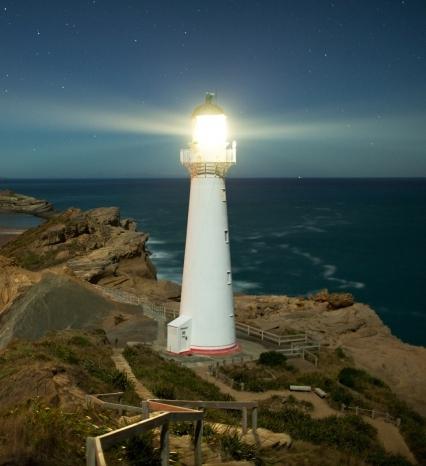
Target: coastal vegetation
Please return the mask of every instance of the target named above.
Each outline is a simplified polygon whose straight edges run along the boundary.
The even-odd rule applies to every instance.
[[[275,432],[287,432],[295,439],[326,446],[330,446],[356,457],[368,464],[376,466],[409,466],[411,463],[401,457],[386,453],[378,442],[376,429],[357,416],[352,415],[338,416],[331,416],[320,419],[315,419],[295,405],[282,404],[280,399],[274,398],[261,403],[259,414],[259,425]]]
[[[194,400],[219,400],[228,401],[233,400],[231,396],[223,394],[216,385],[209,383],[198,376],[190,369],[178,364],[172,360],[166,360],[150,348],[143,346],[128,347],[124,350],[123,354],[129,363],[136,377],[142,381],[146,387],[154,393],[157,397],[165,399]]]
[[[238,389],[243,386],[246,391],[261,392],[269,390],[288,389],[290,384],[300,384],[319,387],[327,393],[327,401],[333,409],[340,410],[342,404],[348,406],[386,412],[392,417],[401,419],[400,430],[410,449],[420,464],[426,464],[426,420],[397,397],[386,383],[363,370],[354,367],[351,359],[345,355],[342,349],[333,350],[322,349],[320,369],[315,371],[303,371],[294,367],[278,353],[268,352],[263,353],[257,362],[252,362],[241,365],[222,365],[219,370],[236,382],[234,387]],[[273,430],[288,426],[294,421],[291,430],[286,430],[296,438],[304,440],[322,439],[310,427],[308,415],[304,410],[286,403],[284,408],[280,408],[276,413],[263,410],[261,418],[264,426]],[[339,447],[344,444],[344,440],[337,438],[345,430],[342,425],[335,433]],[[371,457],[377,461],[381,454],[376,448]],[[330,425],[326,423],[319,425],[321,432]],[[339,425],[331,421],[330,426]],[[316,421],[312,421],[316,430]],[[353,421],[347,421],[349,426]]]
[[[140,401],[126,376],[115,369],[111,356],[112,351],[103,330],[89,332],[69,331],[53,333],[35,342],[21,341],[16,340],[0,353],[0,396],[2,403],[0,410],[0,464],[20,465],[71,466],[84,463],[85,453],[84,445],[86,437],[100,435],[118,426],[116,417],[112,413],[99,411],[86,406],[85,401],[85,393],[124,391],[124,400],[129,403],[136,404]]]

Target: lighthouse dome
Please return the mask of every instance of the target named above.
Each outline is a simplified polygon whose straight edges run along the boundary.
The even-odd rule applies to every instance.
[[[195,108],[192,114],[192,118],[196,118],[197,116],[208,115],[224,115],[224,112],[222,108],[213,102],[214,96],[216,96],[212,93],[206,93],[205,102]]]

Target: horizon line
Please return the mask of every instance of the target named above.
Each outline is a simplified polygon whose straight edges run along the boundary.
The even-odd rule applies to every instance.
[[[191,178],[187,176],[141,176],[139,177],[0,177],[0,183],[12,181],[91,181],[114,180],[185,180]],[[266,180],[271,179],[276,180],[280,179],[293,180],[300,180],[307,179],[311,180],[316,179],[327,179],[331,180],[344,179],[408,179],[412,180],[415,179],[426,179],[426,176],[388,176],[382,175],[384,176],[262,176],[226,177],[226,179],[241,180],[248,180],[261,179]]]

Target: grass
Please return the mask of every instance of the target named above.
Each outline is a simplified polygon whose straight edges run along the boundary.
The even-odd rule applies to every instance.
[[[164,399],[189,400],[222,401],[231,401],[234,399],[229,395],[223,394],[217,386],[206,381],[197,375],[190,369],[180,365],[173,361],[164,359],[157,353],[146,347],[140,346],[138,347],[128,347],[124,350],[123,354],[129,363],[135,375],[156,397]],[[229,424],[236,424],[240,422],[240,415],[237,411],[219,409],[221,410],[208,409],[206,413],[206,419],[216,422],[221,422]]]
[[[72,466],[85,464],[85,441],[87,436],[96,436],[107,432],[110,426],[115,424],[114,420],[106,414],[81,407],[73,412],[68,412],[58,407],[49,405],[34,397],[25,405],[13,409],[1,415],[0,432],[0,463],[13,465],[60,466]]]
[[[235,388],[239,389],[243,383],[245,391],[260,392],[270,390],[288,388],[294,379],[297,370],[292,366],[288,364],[285,356],[277,352],[269,351],[261,354],[258,362],[250,362],[243,365],[230,365],[220,366],[219,370],[228,377],[232,378],[235,382]]]
[[[249,363],[243,366],[225,366],[220,369],[229,377],[237,382],[236,386],[243,382],[246,391],[259,392],[274,389],[287,389],[290,384],[294,383],[319,387],[328,393],[327,401],[334,409],[340,409],[341,404],[387,412],[393,417],[401,419],[400,430],[410,449],[420,464],[426,464],[426,419],[419,415],[406,404],[399,399],[383,381],[363,370],[353,367],[353,362],[340,347],[333,351],[322,349],[320,360],[320,370],[303,373],[292,368],[284,361],[279,362],[275,356],[268,353],[263,358],[263,364]],[[370,464],[385,464],[377,459],[384,455],[376,452],[370,459]],[[385,461],[391,461],[388,457]]]
[[[196,375],[193,371],[174,362],[164,359],[157,353],[148,348],[140,346],[141,347],[128,347],[124,350],[123,354],[129,363],[136,377],[142,381],[157,397],[168,399],[206,400],[231,401],[232,397],[223,394],[215,385],[208,382]]]
[[[57,465],[72,466],[84,464],[86,437],[100,435],[109,429],[118,427],[116,413],[109,411],[96,411],[84,407],[84,393],[101,393],[119,391],[124,391],[124,403],[139,405],[139,400],[126,376],[116,369],[111,359],[112,349],[106,340],[104,331],[83,332],[75,331],[65,331],[51,334],[36,342],[14,341],[0,353],[0,372],[2,376],[0,388],[0,397],[2,401],[0,416],[0,464],[30,466],[52,466]]]
[[[363,421],[361,417],[352,415],[342,416],[332,416],[320,419],[314,419],[296,406],[286,405],[279,409],[275,406],[271,407],[270,401],[262,403],[259,412],[259,426],[277,432],[287,432],[295,439],[319,445],[336,448],[340,451],[356,457],[367,464],[378,466],[407,466],[412,464],[401,457],[386,453],[380,445],[377,439],[377,432],[371,425]]]

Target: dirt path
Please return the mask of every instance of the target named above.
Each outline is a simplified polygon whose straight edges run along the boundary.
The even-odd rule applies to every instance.
[[[341,415],[340,412],[331,408],[325,400],[312,393],[304,392],[306,393],[291,392],[288,390],[271,390],[259,393],[238,391],[233,389],[221,381],[215,378],[210,375],[207,368],[201,366],[194,369],[197,374],[209,382],[215,384],[223,393],[231,395],[237,401],[261,401],[269,398],[275,395],[282,396],[287,396],[292,395],[299,401],[305,400],[313,404],[314,410],[310,413],[312,417],[318,419],[335,415]],[[416,462],[414,457],[407,445],[399,430],[396,426],[381,419],[373,419],[363,416],[363,420],[374,426],[377,430],[379,440],[387,452],[402,456],[415,464]]]
[[[279,396],[286,396],[293,395],[298,401],[307,401],[313,404],[314,409],[311,414],[313,418],[321,418],[338,414],[338,412],[330,407],[326,401],[311,393],[295,392],[291,392],[288,390],[271,390],[263,392],[252,392],[238,391],[233,389],[221,381],[211,376],[208,372],[207,368],[203,367],[199,367],[194,370],[199,376],[211,383],[215,384],[223,393],[230,394],[237,401],[261,401],[276,395]]]
[[[382,419],[373,419],[363,416],[364,420],[375,427],[378,432],[378,437],[387,452],[397,455],[401,455],[416,465],[417,463],[414,456],[408,447],[398,428],[394,425]]]
[[[124,348],[114,348],[113,351],[112,359],[115,365],[118,370],[125,373],[130,381],[134,384],[135,391],[138,396],[143,400],[156,398],[136,377],[127,361],[122,354]]]

